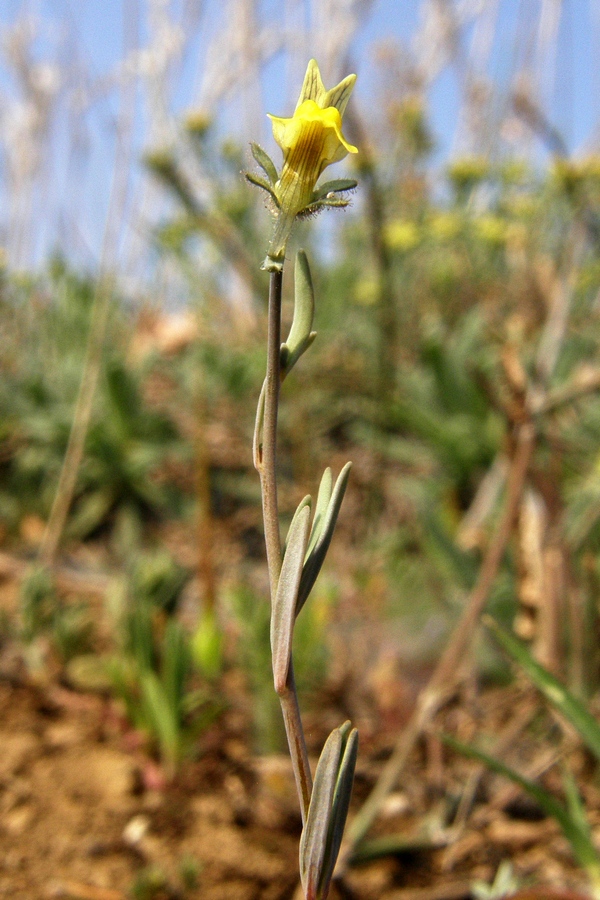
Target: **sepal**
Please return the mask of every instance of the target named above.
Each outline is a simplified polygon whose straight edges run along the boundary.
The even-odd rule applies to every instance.
[[[261,146],[254,142],[250,144],[253,157],[257,163],[265,173],[271,185],[274,186],[279,177],[275,164]]]
[[[345,198],[339,198],[333,197],[330,199],[324,199],[313,203],[304,210],[302,217],[310,216],[315,214],[326,208],[347,208],[350,204],[350,200]]]
[[[331,180],[317,187],[313,194],[313,200],[317,201],[325,199],[334,199],[332,198],[327,198],[327,194],[343,193],[353,191],[357,188],[358,184],[357,180],[344,178]]]
[[[269,195],[278,209],[279,207],[279,201],[270,183],[269,183],[262,177],[251,172],[245,172],[244,176],[248,182],[255,186],[260,188],[269,194]]]

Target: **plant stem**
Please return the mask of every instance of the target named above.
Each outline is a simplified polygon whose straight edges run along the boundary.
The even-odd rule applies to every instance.
[[[292,661],[291,660],[285,691],[279,695],[290,755],[292,760],[297,791],[300,803],[303,826],[306,820],[312,791],[312,779],[300,713],[296,688]]]
[[[264,419],[262,433],[262,452],[260,456],[259,472],[261,480],[263,515],[268,568],[270,581],[271,598],[275,597],[281,566],[281,542],[279,524],[276,471],[277,447],[277,427],[280,381],[281,313],[282,281],[282,272],[272,272],[270,276],[268,311],[267,368],[265,383],[265,398]]]
[[[260,415],[257,419],[257,433],[255,437],[255,464],[260,475],[266,548],[272,603],[276,593],[281,569],[282,555],[277,494],[276,466],[277,460],[277,427],[280,384],[281,380],[280,363],[281,327],[282,271],[273,271],[270,276],[267,349],[267,369],[264,387],[264,415],[260,429]],[[290,662],[287,683],[279,696],[301,809],[303,823],[306,818],[312,787],[312,780],[299,708],[292,663]]]
[[[101,370],[103,350],[111,298],[111,286],[101,271],[99,275],[93,303],[85,361],[67,446],[53,502],[39,552],[39,560],[42,565],[48,567],[53,566],[64,531],[69,511],[73,500],[91,418],[96,389]]]

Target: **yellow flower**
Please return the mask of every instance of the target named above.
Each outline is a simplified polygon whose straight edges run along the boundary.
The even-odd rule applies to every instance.
[[[356,79],[356,75],[349,75],[331,89],[325,90],[316,60],[311,60],[308,65],[299,99],[293,117],[285,118],[270,115],[275,140],[283,152],[283,165],[280,174],[262,148],[252,144],[252,151],[255,159],[266,174],[268,181],[252,173],[246,175],[249,181],[269,192],[276,209],[276,226],[264,267],[273,270],[282,268],[286,244],[296,216],[315,212],[326,206],[346,206],[349,200],[335,196],[353,189],[357,183],[349,179],[339,179],[317,187],[317,182],[325,167],[341,160],[349,153],[358,153],[357,149],[347,141],[342,132],[342,119]]]
[[[357,148],[348,143],[342,133],[342,117],[335,105],[323,108],[313,98],[301,101],[292,118],[282,118],[271,116],[274,137],[284,154],[284,162],[280,177],[274,188],[282,210],[295,217],[310,206],[317,181],[325,167],[341,160],[349,153],[358,153]]]

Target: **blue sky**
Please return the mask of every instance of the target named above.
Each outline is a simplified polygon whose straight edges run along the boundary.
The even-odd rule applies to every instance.
[[[27,11],[37,19],[39,29],[34,51],[38,59],[57,57],[75,81],[84,76],[99,86],[118,65],[136,32],[142,46],[148,37],[142,0],[0,0],[0,26],[9,26]],[[600,112],[600,0],[563,0],[559,31],[548,47],[547,58],[537,59],[538,73],[544,86],[542,93],[548,116],[561,133],[572,153],[593,149]],[[92,105],[76,126],[79,144],[67,137],[67,128],[75,128],[65,109],[54,125],[51,148],[54,183],[48,192],[48,206],[67,204],[69,212],[57,210],[58,220],[65,221],[80,207],[82,246],[88,246],[90,258],[96,257],[106,209],[114,158],[115,117],[118,109],[118,93],[115,88]],[[368,120],[377,97],[381,70],[377,62],[377,48],[387,41],[409,48],[423,16],[424,0],[375,0],[348,50],[348,59],[359,75],[356,94],[359,107]],[[482,7],[498,9],[486,74],[497,85],[499,97],[516,71],[528,60],[536,66],[532,48],[543,0],[486,0]],[[196,102],[202,64],[210,36],[221,28],[229,5],[223,0],[206,0],[204,15],[174,83],[171,105],[175,111],[187,109]],[[460,101],[457,69],[451,66],[444,69],[427,90],[428,112],[438,149],[433,161],[440,166],[457,145],[457,124]],[[285,114],[298,85],[299,58],[294,66],[276,54],[263,73],[261,105],[278,114]],[[246,141],[248,119],[245,96],[227,105],[220,126],[223,133],[230,131]],[[145,145],[147,114],[138,96],[134,125],[136,140],[131,176],[133,185],[140,177],[139,157]],[[261,7],[266,20],[276,17],[283,5],[277,0],[263,0]],[[467,59],[474,34],[473,26],[463,29],[460,52]],[[10,97],[15,89],[0,59],[0,89]],[[46,252],[55,225],[49,223],[38,241],[37,254]],[[269,140],[267,122],[261,109],[262,135],[251,135]],[[305,24],[310,24],[311,5],[306,3]],[[312,0],[312,11],[320,9],[318,0]],[[184,0],[171,0],[178,9]],[[140,14],[137,30],[133,14]],[[0,199],[5,188],[0,181]],[[303,46],[296,55],[303,56]]]

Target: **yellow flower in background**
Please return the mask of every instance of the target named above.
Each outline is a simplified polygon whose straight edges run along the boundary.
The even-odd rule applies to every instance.
[[[284,153],[284,161],[281,175],[275,187],[281,210],[294,217],[310,206],[317,180],[326,167],[341,160],[349,153],[358,153],[357,149],[346,140],[342,133],[342,117],[337,107],[331,106],[323,108],[313,98],[301,101],[291,119],[271,116],[274,138]]]
[[[388,223],[384,228],[384,239],[387,246],[392,250],[405,251],[411,250],[419,244],[421,235],[415,223],[409,220],[396,219]]]
[[[429,230],[432,236],[437,239],[443,241],[453,240],[459,235],[463,226],[461,216],[451,211],[441,211],[433,214],[429,222]]]
[[[504,244],[507,233],[507,224],[506,220],[496,215],[489,214],[477,217],[474,221],[475,232],[482,241],[492,246],[498,247]]]
[[[348,76],[330,90],[325,89],[316,60],[311,60],[308,65],[302,88],[293,116],[287,118],[270,115],[275,140],[283,152],[283,165],[280,173],[263,149],[255,144],[251,145],[254,158],[267,176],[267,180],[253,173],[246,173],[247,180],[268,192],[273,202],[276,224],[264,267],[272,271],[280,270],[283,264],[286,245],[296,217],[303,214],[311,214],[325,207],[342,207],[348,204],[348,199],[338,196],[354,189],[357,183],[351,179],[339,179],[317,186],[317,181],[325,168],[341,160],[348,154],[358,153],[357,148],[348,142],[342,131],[342,119],[356,79],[354,74]]]

